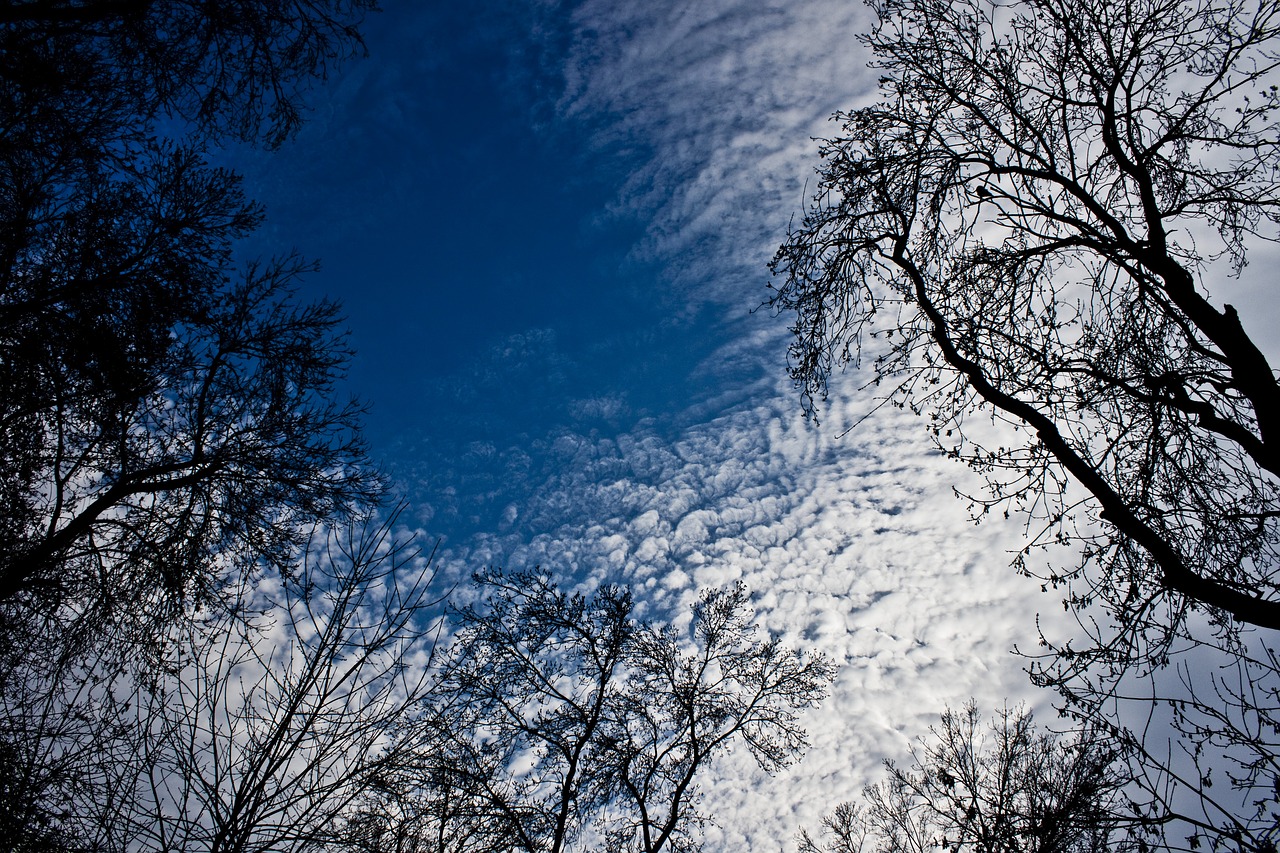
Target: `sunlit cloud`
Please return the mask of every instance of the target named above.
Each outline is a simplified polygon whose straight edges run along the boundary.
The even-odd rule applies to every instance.
[[[830,654],[842,667],[830,699],[808,717],[813,747],[803,761],[772,781],[762,779],[746,756],[729,756],[705,783],[710,850],[787,849],[795,832],[877,777],[884,758],[899,759],[945,707],[975,697],[984,708],[1027,699],[1044,709],[1051,696],[1032,693],[1013,648],[1035,646],[1035,612],[1062,608],[1008,566],[1024,532],[1014,523],[973,524],[952,488],[972,475],[928,445],[923,421],[890,406],[880,409],[855,372],[837,379],[819,425],[805,420],[785,372],[786,320],[754,310],[766,296],[767,264],[803,198],[817,156],[813,136],[830,132],[829,114],[866,98],[877,78],[855,36],[870,23],[865,6],[820,0],[765,6],[752,2],[618,4],[588,0],[577,7],[555,56],[561,81],[544,133],[585,136],[593,157],[627,164],[629,173],[595,219],[639,221],[644,227],[630,257],[663,273],[652,297],[686,327],[704,324],[712,347],[666,410],[652,415],[624,382],[603,391],[583,381],[592,354],[572,349],[551,330],[534,326],[490,345],[459,373],[427,377],[422,389],[455,428],[446,435],[423,434],[418,466],[403,468],[423,531],[448,530],[438,564],[456,582],[481,566],[542,567],[587,591],[607,583],[631,584],[646,615],[683,624],[698,590],[741,580],[752,589],[759,625],[792,645]]]

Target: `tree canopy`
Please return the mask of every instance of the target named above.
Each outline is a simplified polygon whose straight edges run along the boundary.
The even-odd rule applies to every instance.
[[[305,83],[360,46],[355,26],[369,2],[54,2],[7,3],[0,13],[0,385],[0,601],[7,625],[40,635],[39,622],[52,618],[57,633],[78,622],[91,631],[172,614],[194,601],[211,603],[232,566],[289,563],[307,527],[376,500],[382,484],[360,441],[360,404],[333,400],[334,387],[349,358],[335,304],[300,304],[293,296],[294,279],[312,264],[293,256],[236,266],[232,246],[260,223],[263,211],[245,198],[235,174],[206,164],[201,148],[229,136],[276,145],[296,129]],[[183,138],[162,139],[162,128]]]
[[[1068,737],[1037,728],[1029,710],[1004,708],[986,726],[972,701],[959,711],[947,709],[936,726],[912,748],[910,768],[887,763],[888,779],[866,787],[861,803],[844,802],[823,820],[823,830],[818,839],[801,832],[799,853],[922,853],[939,849],[956,853],[1089,853],[1141,849],[1142,827],[1123,818],[1123,789],[1128,777],[1105,738],[1098,740],[1088,730]]]
[[[200,142],[231,138],[276,147],[295,133],[303,121],[306,90],[337,63],[364,52],[359,26],[365,15],[378,7],[375,0],[144,0],[15,0],[0,7],[0,75],[8,101],[4,119],[18,123],[27,138],[40,134],[61,153],[94,159],[121,153],[112,147],[123,139],[146,139],[158,118],[181,119]],[[20,147],[25,140],[19,135],[8,140]]]
[[[356,26],[374,4],[365,0],[83,0],[21,0],[0,6],[0,388],[0,745],[6,779],[0,821],[24,826],[14,843],[61,846],[74,840],[36,830],[55,825],[62,806],[91,787],[82,759],[123,740],[130,718],[118,697],[164,680],[177,649],[193,652],[190,632],[239,618],[242,586],[270,575],[288,582],[309,573],[298,565],[317,526],[365,517],[382,497],[383,483],[360,438],[362,404],[334,398],[350,357],[336,304],[296,299],[296,280],[314,265],[293,255],[237,264],[233,246],[261,223],[263,211],[244,196],[238,175],[207,163],[206,150],[231,139],[276,147],[298,129],[306,88],[336,62],[363,50]]]
[[[1064,592],[1089,640],[1050,648],[1034,672],[1085,716],[1110,715],[1136,679],[1151,675],[1155,698],[1174,701],[1175,760],[1156,738],[1146,756],[1164,770],[1147,792],[1183,814],[1193,834],[1265,846],[1277,815],[1274,728],[1280,678],[1272,649],[1280,618],[1280,390],[1263,341],[1255,340],[1223,295],[1253,249],[1271,249],[1280,222],[1279,5],[1218,0],[1025,0],[889,0],[866,41],[883,76],[875,103],[837,115],[841,131],[822,143],[819,188],[807,213],[774,258],[774,309],[794,315],[791,372],[810,409],[822,398],[832,369],[870,357],[871,382],[887,400],[923,414],[939,447],[984,474],[987,491],[971,497],[977,518],[996,508],[1028,517],[1029,543],[1017,566]],[[1231,767],[1236,793],[1220,800],[1199,783],[1208,742]],[[1079,563],[1041,568],[1030,554],[1051,543],[1077,547]],[[1165,784],[1198,790],[1198,814],[1183,812]],[[1007,427],[992,442],[975,425],[990,416]],[[1217,664],[1186,664],[1188,643]]]

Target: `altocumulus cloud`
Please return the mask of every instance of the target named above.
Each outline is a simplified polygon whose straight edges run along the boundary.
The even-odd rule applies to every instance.
[[[486,426],[484,397],[452,401],[455,409],[473,408],[474,437],[423,457],[429,462],[421,482],[426,528],[445,517],[459,531],[446,545],[441,561],[455,577],[483,565],[543,566],[588,589],[607,582],[629,582],[652,614],[681,621],[698,590],[741,579],[753,590],[759,623],[791,644],[828,652],[843,666],[830,699],[807,720],[814,746],[804,760],[775,780],[762,780],[745,757],[728,757],[705,786],[707,809],[719,822],[708,830],[709,850],[770,850],[789,846],[796,830],[876,778],[883,758],[899,758],[945,706],[973,696],[986,708],[1023,698],[1043,704],[1049,697],[1032,694],[1011,647],[1033,644],[1036,609],[1052,611],[1058,604],[1007,567],[1024,531],[1014,523],[973,526],[951,488],[969,475],[928,446],[922,422],[891,408],[876,410],[854,375],[836,383],[821,426],[804,422],[783,371],[784,323],[748,312],[764,297],[765,266],[798,205],[829,113],[865,98],[875,78],[853,36],[869,24],[861,4],[820,0],[770,4],[733,0],[698,3],[585,1],[575,8],[555,121],[584,129],[601,152],[620,151],[637,166],[603,216],[641,217],[648,227],[633,256],[665,269],[670,303],[716,323],[726,342],[703,362],[704,388],[677,417],[637,418],[626,395],[563,396],[576,368],[546,331],[531,330],[496,348],[463,386],[483,390],[490,375],[527,374],[528,405],[561,407],[537,422],[557,425],[520,434]],[[836,437],[867,415],[847,437]]]
[[[957,704],[972,695],[987,707],[1028,694],[1011,647],[1035,643],[1030,614],[1048,602],[1033,584],[1013,578],[1007,564],[1020,530],[990,523],[975,528],[951,493],[953,480],[966,474],[913,437],[920,433],[918,420],[898,412],[868,418],[851,437],[837,441],[832,435],[870,401],[842,405],[820,430],[802,421],[790,396],[782,393],[767,401],[744,404],[668,439],[642,427],[611,437],[565,432],[551,442],[563,461],[552,478],[527,486],[527,497],[511,510],[506,530],[479,534],[449,549],[447,561],[458,574],[482,564],[550,568],[587,590],[608,582],[627,582],[651,614],[680,623],[698,590],[742,579],[752,589],[759,623],[793,646],[826,651],[843,667],[830,699],[808,719],[814,747],[804,761],[773,782],[760,779],[746,759],[727,759],[707,786],[707,804],[721,825],[711,829],[711,849],[774,849],[841,796],[851,796],[876,775],[884,757],[901,757],[910,738],[923,732],[946,703]]]

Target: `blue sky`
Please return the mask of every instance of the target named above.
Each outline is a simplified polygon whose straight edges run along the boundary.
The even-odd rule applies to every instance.
[[[357,352],[349,388],[373,405],[368,431],[382,458],[402,477],[429,469],[432,481],[475,442],[512,446],[565,429],[616,432],[646,418],[671,427],[691,405],[739,386],[759,365],[734,363],[731,378],[705,361],[733,338],[763,294],[764,270],[756,269],[736,305],[710,305],[692,282],[673,283],[661,260],[635,251],[645,237],[645,211],[617,204],[628,181],[653,156],[641,137],[601,142],[610,117],[565,117],[564,51],[574,26],[570,11],[491,1],[459,11],[404,2],[388,4],[366,27],[371,59],[346,67],[315,97],[313,118],[298,141],[279,154],[248,156],[250,189],[269,209],[269,222],[250,251],[270,252],[286,245],[321,259],[323,271],[306,281],[307,292],[342,299]],[[437,519],[438,536],[455,533]]]
[[[357,351],[349,387],[373,404],[368,431],[376,453],[400,481],[423,536],[442,539],[441,563],[456,577],[486,565],[545,566],[575,583],[629,582],[655,614],[678,619],[699,589],[741,578],[754,590],[760,623],[795,645],[826,650],[844,666],[829,701],[808,722],[815,745],[806,759],[774,781],[761,779],[749,759],[730,756],[707,779],[708,850],[789,849],[794,833],[875,778],[882,758],[900,756],[945,707],[973,696],[987,708],[1026,697],[1043,707],[1050,697],[1032,694],[1010,647],[1032,640],[1034,611],[1061,608],[1007,568],[1021,531],[1017,524],[972,526],[950,490],[969,476],[926,445],[923,424],[898,411],[880,411],[844,439],[840,434],[875,405],[852,375],[837,383],[820,426],[805,422],[784,370],[786,319],[753,310],[766,295],[766,263],[801,203],[828,115],[865,97],[875,80],[853,35],[866,26],[866,8],[856,2],[713,0],[697,4],[487,0],[458,5],[387,0],[365,29],[371,56],[337,71],[313,96],[314,114],[298,140],[276,153],[238,153],[249,191],[268,206],[268,224],[246,251],[300,250],[324,263],[303,292],[343,300]]]

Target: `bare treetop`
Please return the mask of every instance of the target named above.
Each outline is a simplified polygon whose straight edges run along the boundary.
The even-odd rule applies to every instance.
[[[1162,669],[1186,642],[1209,644],[1249,671],[1227,679],[1254,685],[1275,676],[1269,652],[1241,653],[1241,625],[1280,629],[1280,386],[1261,346],[1244,330],[1240,308],[1220,301],[1221,283],[1241,270],[1250,248],[1276,239],[1280,213],[1280,73],[1280,7],[1275,3],[1038,0],[1022,3],[895,0],[880,6],[880,24],[864,39],[884,73],[877,104],[838,115],[842,132],[822,144],[821,186],[805,217],[776,255],[774,309],[794,313],[791,373],[813,411],[833,368],[859,361],[864,344],[877,337],[870,380],[888,400],[926,415],[938,445],[985,476],[987,491],[972,498],[977,518],[995,508],[1029,517],[1031,538],[1018,566],[1060,589],[1091,639],[1088,649],[1058,648],[1040,675],[1047,683],[1104,696],[1127,676]],[[1032,548],[1054,542],[1077,545],[1080,562],[1041,570],[1027,558]],[[998,447],[976,441],[972,418],[994,416],[1014,428]],[[1229,703],[1254,715],[1275,704],[1228,688]],[[1249,754],[1274,754],[1237,721]]]

